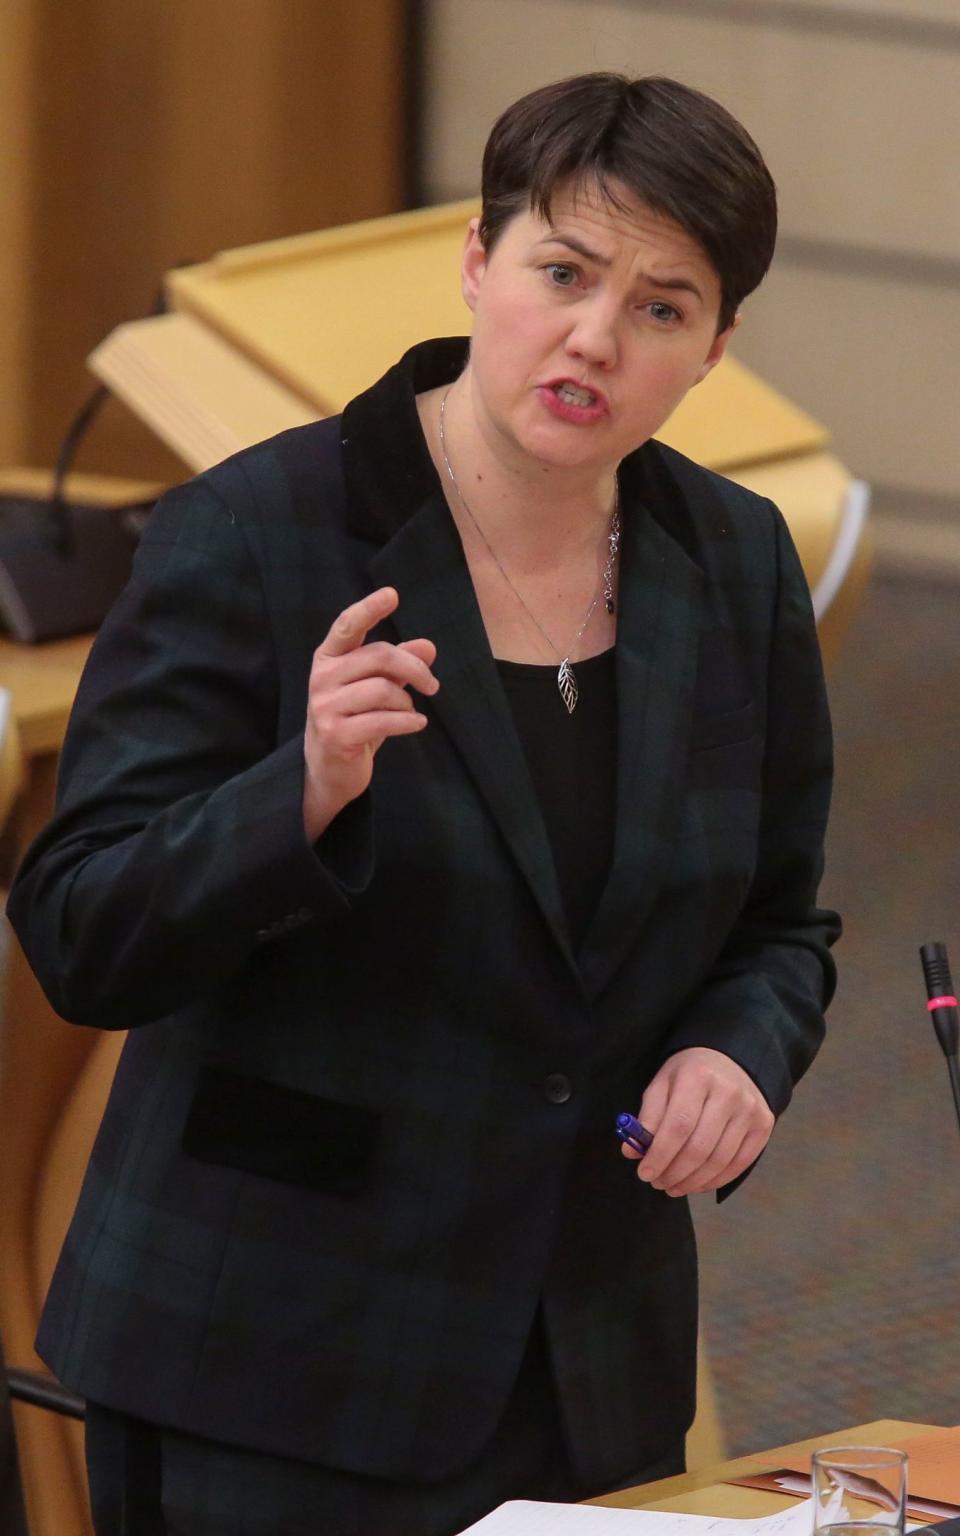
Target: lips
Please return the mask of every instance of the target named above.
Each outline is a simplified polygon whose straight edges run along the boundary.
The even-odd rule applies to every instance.
[[[605,420],[608,415],[608,402],[602,393],[567,377],[560,377],[537,387],[537,393],[544,407],[553,418],[579,428],[589,428]]]
[[[561,378],[550,381],[546,386],[565,404],[581,409],[598,410],[607,410],[607,401],[603,393],[569,378]]]

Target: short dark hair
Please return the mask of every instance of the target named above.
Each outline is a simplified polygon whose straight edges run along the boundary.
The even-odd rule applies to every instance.
[[[526,206],[549,220],[551,196],[562,183],[595,184],[613,207],[621,207],[611,183],[622,182],[644,205],[668,217],[696,239],[712,263],[721,283],[720,330],[731,324],[741,301],[759,285],[772,260],[777,230],[776,187],[758,148],[739,122],[712,98],[675,80],[656,76],[634,79],[615,73],[597,72],[561,80],[527,94],[504,111],[490,133],[483,157],[480,237],[485,249],[491,251],[507,223]]]

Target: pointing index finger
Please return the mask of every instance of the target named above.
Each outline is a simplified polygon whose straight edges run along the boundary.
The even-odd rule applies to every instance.
[[[363,643],[369,631],[396,609],[399,599],[396,589],[389,587],[382,587],[364,597],[341,612],[318,649],[324,655],[330,657],[344,655],[355,649]]]

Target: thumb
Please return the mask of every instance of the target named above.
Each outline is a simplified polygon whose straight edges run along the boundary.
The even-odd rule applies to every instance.
[[[665,1067],[661,1067],[647,1087],[642,1097],[638,1117],[646,1129],[655,1134],[663,1120],[670,1094],[670,1082]]]
[[[418,638],[408,641],[400,642],[397,648],[412,654],[429,666],[433,666],[437,653],[436,645],[427,638]]]

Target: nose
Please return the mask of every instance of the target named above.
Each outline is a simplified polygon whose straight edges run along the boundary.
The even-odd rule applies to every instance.
[[[590,366],[608,369],[616,363],[618,354],[618,344],[616,318],[611,307],[604,304],[598,296],[578,305],[574,314],[573,323],[566,339],[566,351],[568,355]]]

